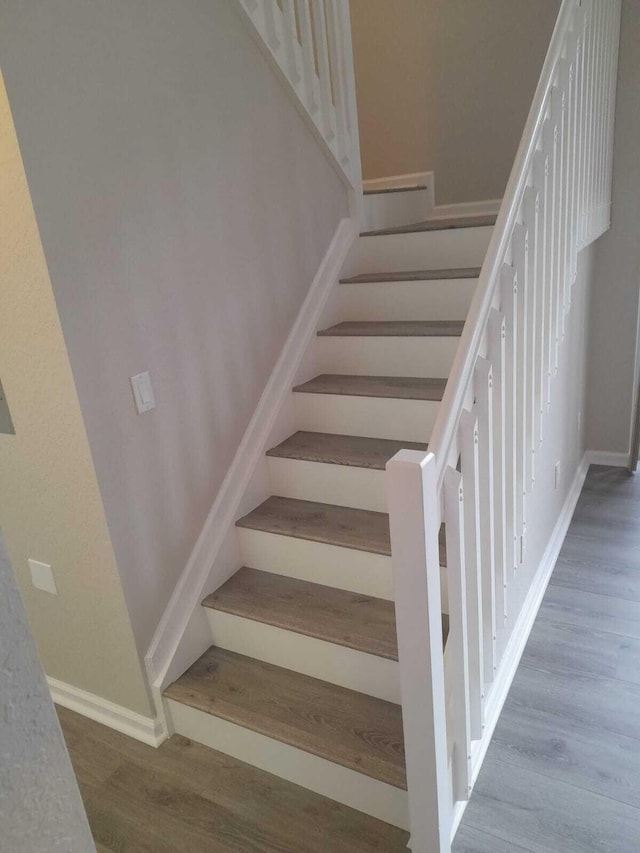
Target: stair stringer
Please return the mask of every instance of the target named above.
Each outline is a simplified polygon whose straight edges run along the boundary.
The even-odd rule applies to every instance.
[[[267,449],[282,441],[297,428],[291,390],[293,386],[311,379],[316,373],[316,332],[323,326],[336,321],[338,309],[338,282],[341,271],[358,236],[359,226],[356,217],[341,219],[240,444],[185,567],[160,621],[145,657],[145,665],[159,715],[170,726],[162,691],[200,657],[212,643],[211,630],[201,600],[224,584],[242,565],[236,520],[270,495]]]

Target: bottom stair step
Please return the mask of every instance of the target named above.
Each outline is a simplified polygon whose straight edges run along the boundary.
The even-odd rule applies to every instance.
[[[221,649],[211,647],[175,682],[165,690],[165,697],[268,736],[401,789],[406,789],[402,716],[400,706]]]

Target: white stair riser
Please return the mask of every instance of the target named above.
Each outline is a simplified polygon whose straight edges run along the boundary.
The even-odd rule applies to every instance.
[[[317,340],[318,368],[320,373],[341,373],[363,375],[401,376],[443,378],[448,377],[460,340],[460,336],[442,337],[410,337],[320,336]]]
[[[382,512],[386,512],[385,485],[385,470],[376,470],[326,463],[270,457],[268,460],[272,493],[281,496]]]
[[[406,792],[310,753],[172,700],[166,702],[175,731],[186,737],[341,803],[397,826],[407,828],[408,821]]]
[[[438,412],[439,402],[420,400],[303,393],[294,393],[296,424],[299,430],[324,432],[357,436],[420,442],[428,441]]]
[[[390,660],[274,626],[238,616],[206,608],[206,614],[211,629],[213,645],[219,647],[385,700],[400,704],[399,674],[397,661]]]
[[[355,284],[341,284],[339,288],[339,319],[367,321],[384,320],[462,320],[466,318],[473,294],[477,283],[477,278],[468,279],[398,282],[382,282]]]
[[[344,275],[353,275],[363,273],[396,271],[423,269],[438,269],[482,266],[493,228],[489,226],[482,227],[462,228],[437,231],[362,237],[358,238]]]
[[[243,528],[238,528],[243,565],[277,574],[389,600],[393,600],[393,581],[390,557],[378,554],[286,536]]]
[[[238,529],[243,564],[276,574],[325,585],[388,600],[394,600],[392,562],[390,557],[306,540],[242,528]],[[441,567],[441,581],[442,613],[448,613],[447,568]]]
[[[363,230],[383,229],[421,222],[428,218],[431,211],[430,194],[429,189],[419,190],[414,189],[401,192],[389,192],[365,194],[363,204],[364,213]]]

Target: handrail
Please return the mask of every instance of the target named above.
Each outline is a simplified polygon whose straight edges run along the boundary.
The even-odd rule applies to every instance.
[[[499,274],[511,237],[523,196],[545,116],[549,94],[553,84],[557,64],[562,52],[567,31],[574,8],[582,5],[580,0],[563,0],[524,129],[480,274],[463,331],[429,443],[429,449],[436,456],[438,492],[442,489],[450,452],[478,357],[499,282]]]

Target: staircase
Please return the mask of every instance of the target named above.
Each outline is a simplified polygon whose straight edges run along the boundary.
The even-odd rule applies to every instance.
[[[385,465],[401,448],[426,451],[493,225],[485,219],[404,224],[360,236],[354,249],[350,275],[339,282],[340,322],[319,330],[314,344],[321,374],[291,389],[298,431],[267,452],[272,496],[236,522],[244,567],[202,601],[211,630],[212,647],[164,692],[176,731],[397,826],[408,828],[405,763],[389,527],[385,496]],[[396,217],[399,193],[393,193]],[[442,616],[443,639],[448,621]],[[447,563],[442,544],[441,564]]]
[[[497,219],[492,216],[438,217],[430,188],[421,185],[363,194],[360,181],[348,7],[336,0],[237,0],[351,194],[352,219],[361,226],[338,277],[331,274],[331,319],[307,329],[313,340],[293,366],[301,378],[283,390],[288,434],[268,425],[276,440],[254,444],[263,462],[241,480],[215,547],[196,545],[194,564],[187,566],[146,658],[156,697],[176,732],[410,833],[413,853],[448,853],[566,531],[586,468],[584,459],[563,483],[557,459],[580,434],[581,401],[567,399],[571,365],[566,340],[584,341],[584,324],[573,308],[580,252],[609,228],[614,116],[620,0],[564,0]]]

